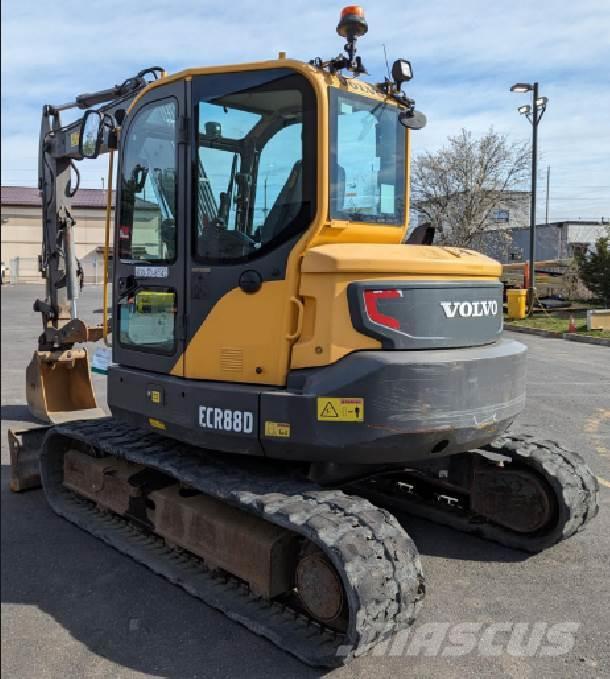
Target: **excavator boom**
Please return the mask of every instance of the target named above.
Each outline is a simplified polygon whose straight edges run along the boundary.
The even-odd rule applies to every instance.
[[[143,71],[112,88],[77,96],[73,101],[56,106],[48,105],[43,106],[39,145],[39,174],[38,183],[42,198],[42,250],[39,260],[39,268],[45,283],[45,298],[34,301],[34,310],[41,314],[43,330],[38,340],[38,346],[26,371],[26,400],[31,413],[40,420],[52,423],[102,416],[103,412],[97,405],[90,378],[89,359],[86,347],[74,348],[76,343],[96,342],[102,335],[102,325],[90,327],[78,318],[79,287],[77,277],[78,265],[74,238],[75,220],[72,214],[72,199],[79,187],[79,174],[75,162],[84,158],[84,125],[87,115],[63,127],[60,112],[75,108],[83,110],[98,105],[97,113],[104,119],[119,119],[135,96],[148,84],[147,74],[156,77],[162,73],[162,68],[154,67]],[[98,153],[105,153],[117,147],[117,139],[112,125],[107,125],[97,139]]]

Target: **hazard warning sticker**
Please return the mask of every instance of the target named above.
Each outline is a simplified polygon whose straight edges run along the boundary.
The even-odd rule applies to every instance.
[[[346,398],[324,397],[318,397],[317,402],[317,418],[319,421],[338,422],[364,422],[364,398]]]
[[[272,421],[265,421],[265,429],[264,429],[266,437],[273,437],[288,438],[290,437],[291,427],[289,423],[280,423]]]

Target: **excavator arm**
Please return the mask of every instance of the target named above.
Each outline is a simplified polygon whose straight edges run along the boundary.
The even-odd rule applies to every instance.
[[[42,314],[43,331],[39,339],[39,351],[70,350],[76,341],[95,341],[101,337],[101,328],[90,328],[78,321],[77,304],[79,293],[74,235],[75,221],[72,214],[72,199],[78,190],[79,176],[75,161],[84,159],[82,133],[84,116],[62,127],[61,112],[75,108],[83,110],[102,104],[97,110],[104,121],[98,153],[105,153],[117,146],[116,126],[122,121],[126,109],[136,94],[148,84],[147,75],[159,76],[163,69],[154,67],[143,71],[112,88],[79,95],[73,101],[57,106],[47,105],[43,106],[39,145],[38,183],[42,199],[42,250],[39,267],[46,284],[45,300],[36,300],[34,310]],[[72,171],[76,177],[76,184],[72,185]]]
[[[34,310],[41,314],[42,328],[37,347],[26,371],[26,397],[29,410],[37,419],[53,424],[69,420],[94,418],[105,414],[97,405],[92,385],[87,350],[75,344],[100,340],[103,333],[103,325],[90,326],[78,317],[79,286],[75,242],[75,220],[72,213],[72,201],[79,187],[79,172],[74,162],[88,158],[83,148],[83,133],[87,113],[66,125],[62,124],[61,113],[71,109],[89,111],[93,109],[103,122],[95,156],[117,148],[117,130],[131,101],[152,79],[163,75],[163,68],[153,67],[144,70],[112,88],[79,95],[73,101],[59,105],[44,105],[42,112],[39,145],[38,184],[42,200],[42,245],[39,260],[39,269],[45,282],[45,297],[34,302]],[[37,468],[40,442],[48,427],[9,432],[13,490],[21,490],[40,484]]]

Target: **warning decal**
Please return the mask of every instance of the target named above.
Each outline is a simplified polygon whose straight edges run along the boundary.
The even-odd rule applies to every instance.
[[[272,437],[289,438],[290,436],[291,428],[289,423],[280,423],[266,420],[265,423],[265,437]]]
[[[364,398],[346,398],[324,397],[317,397],[317,418],[319,421],[336,422],[364,422]]]

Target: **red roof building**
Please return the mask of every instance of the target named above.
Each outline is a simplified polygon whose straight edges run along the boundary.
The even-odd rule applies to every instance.
[[[42,282],[38,268],[38,256],[41,252],[42,232],[42,204],[40,192],[36,187],[2,186],[0,190],[0,197],[2,261],[10,269],[12,278],[21,282]],[[78,189],[72,201],[71,213],[76,221],[75,234],[76,255],[82,263],[87,281],[99,281],[101,276],[107,194],[104,189]],[[113,190],[113,209],[116,194]]]

